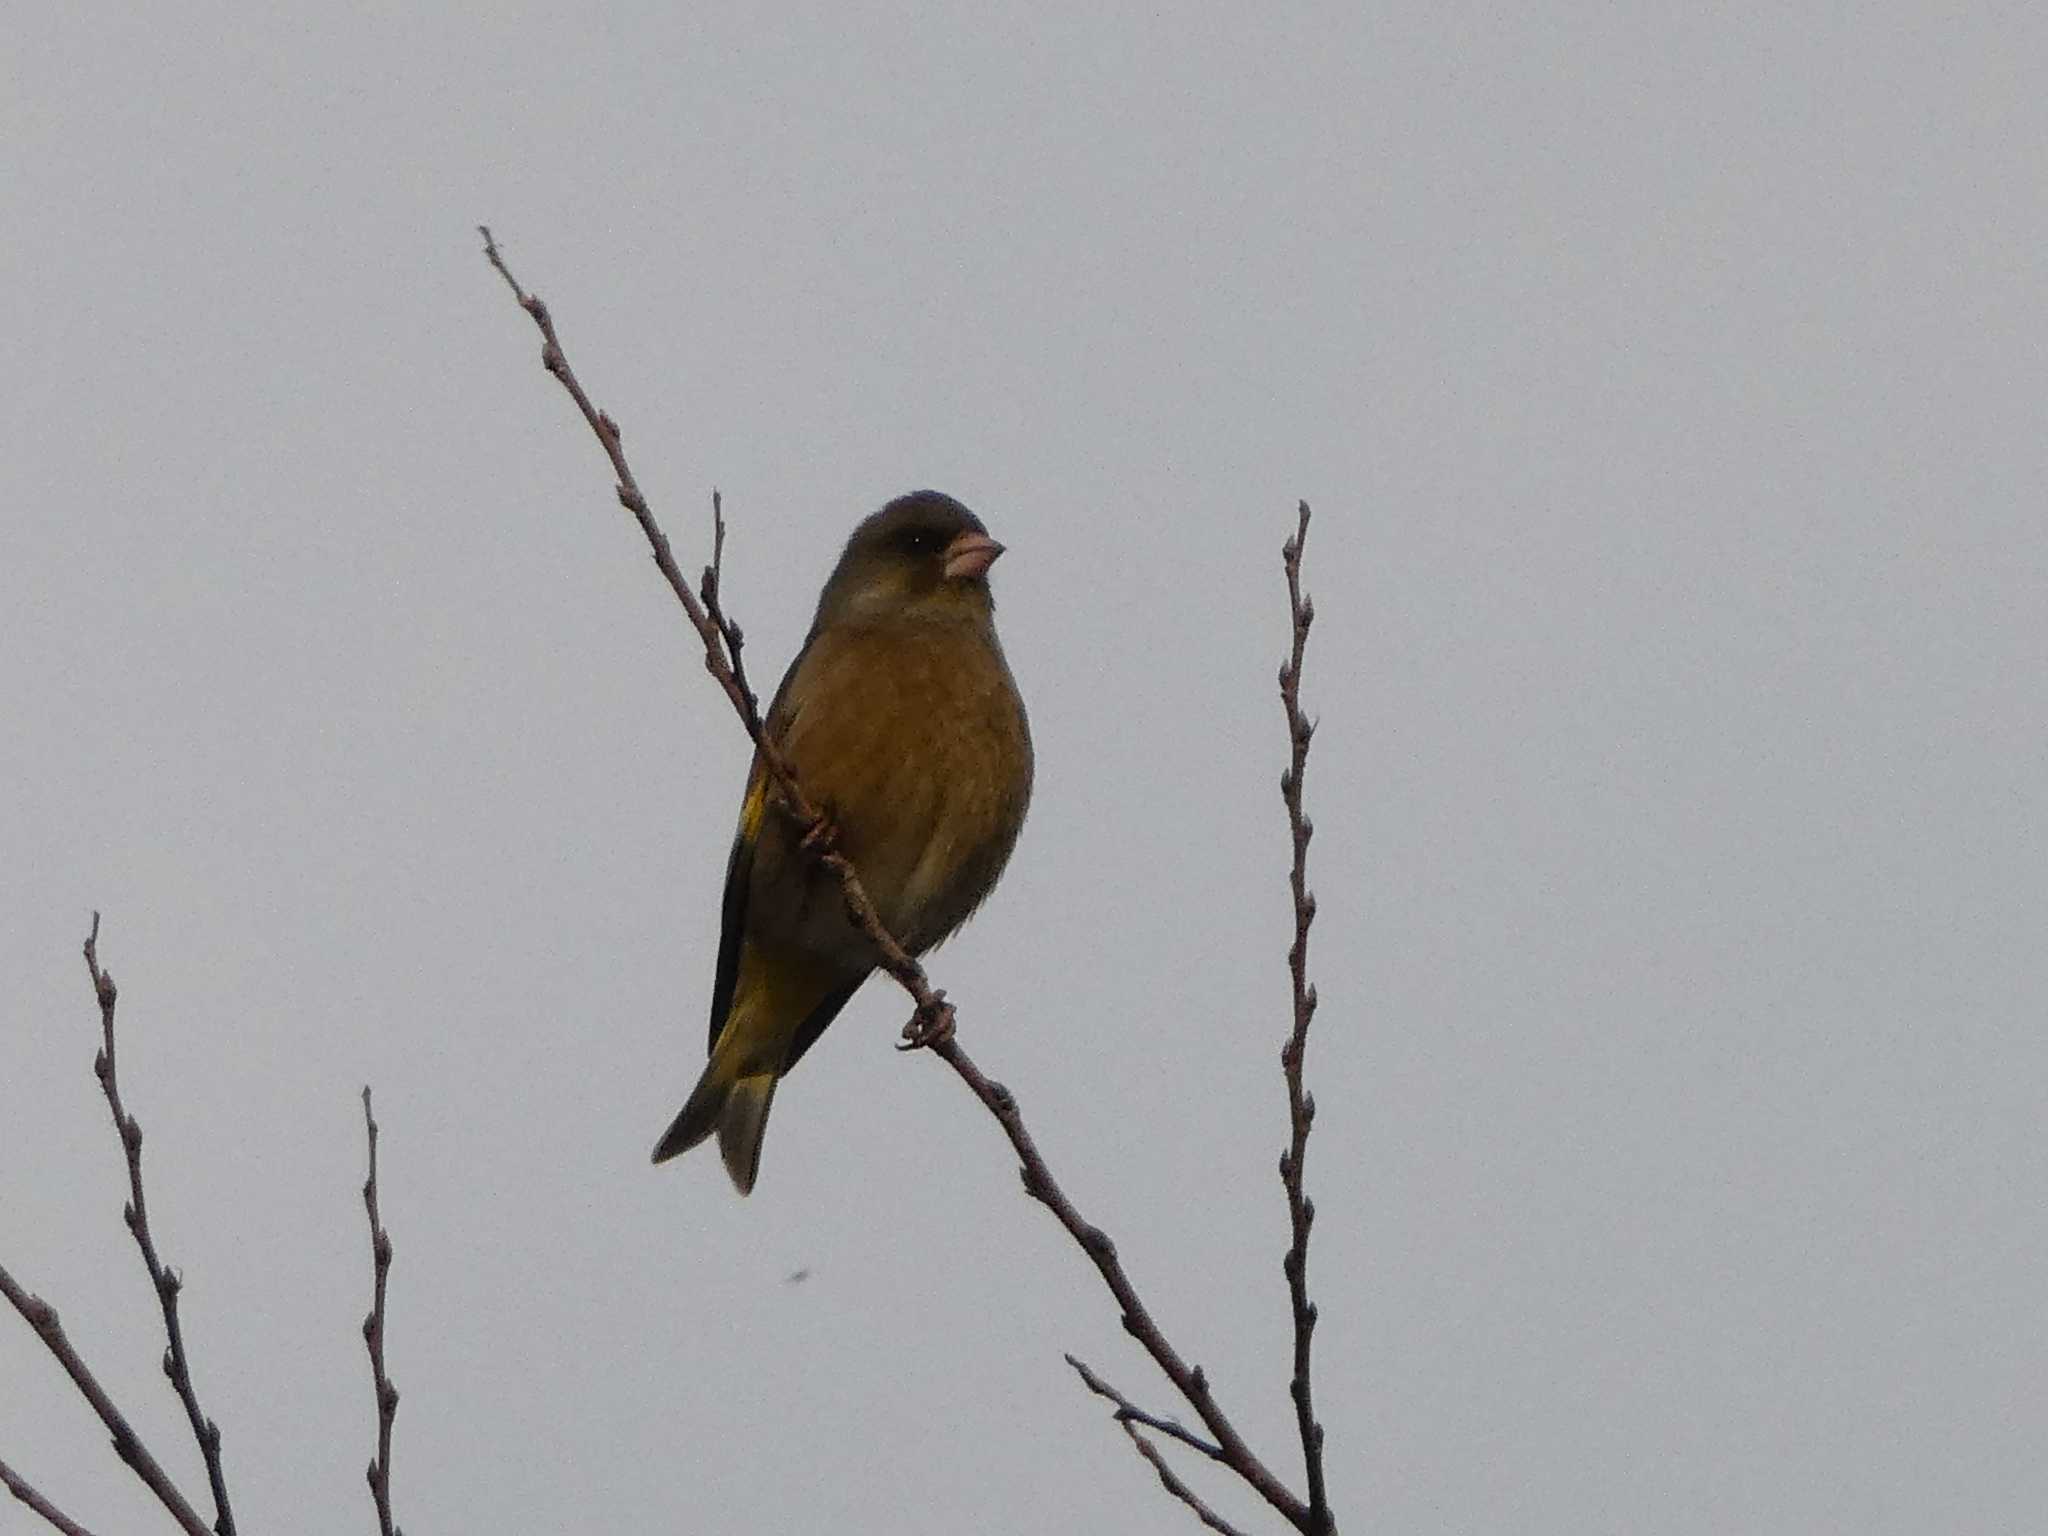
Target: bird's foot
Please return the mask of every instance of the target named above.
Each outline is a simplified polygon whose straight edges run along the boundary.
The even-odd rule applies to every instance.
[[[902,1031],[902,1042],[897,1049],[907,1051],[930,1048],[951,1039],[955,1032],[955,1012],[940,990],[933,993],[930,1002],[919,1007]]]

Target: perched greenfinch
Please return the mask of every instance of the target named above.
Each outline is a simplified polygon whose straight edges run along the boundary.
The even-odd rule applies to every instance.
[[[896,499],[857,526],[821,594],[812,627],[769,707],[764,727],[853,864],[886,929],[914,956],[953,933],[991,892],[1012,851],[1027,811],[1034,774],[1027,716],[995,631],[988,569],[1003,550],[973,513],[949,496],[922,490]],[[873,945],[847,915],[839,880],[802,846],[804,833],[756,755],[747,784],[725,880],[721,937],[710,1010],[708,1062],[693,1092],[652,1153],[658,1164],[717,1134],[726,1169],[741,1195],[753,1189],[774,1091],[876,966]]]

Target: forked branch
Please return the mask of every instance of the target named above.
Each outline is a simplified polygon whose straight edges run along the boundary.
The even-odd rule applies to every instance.
[[[115,1049],[116,984],[97,961],[98,913],[83,949],[101,1015],[102,1042],[95,1059],[95,1072],[107,1100],[124,1149],[130,1182],[130,1199],[123,1216],[136,1241],[163,1311],[169,1343],[162,1362],[193,1426],[214,1492],[217,1514],[210,1536],[232,1536],[233,1526],[219,1453],[220,1431],[201,1411],[191,1377],[177,1311],[179,1277],[160,1262],[149,1227],[141,1171],[142,1128],[126,1111],[119,1090]],[[209,1527],[138,1436],[66,1335],[55,1308],[29,1292],[0,1266],[0,1293],[33,1329],[110,1432],[115,1452],[156,1496],[188,1536],[209,1536]],[[79,1529],[10,1470],[4,1479],[13,1494],[60,1530]]]
[[[724,690],[791,813],[806,831],[805,847],[838,878],[848,914],[873,944],[879,963],[907,992],[917,1006],[903,1033],[907,1048],[928,1048],[948,1064],[1001,1125],[1019,1159],[1025,1190],[1046,1206],[1091,1260],[1119,1305],[1125,1328],[1146,1350],[1214,1437],[1213,1458],[1228,1466],[1295,1527],[1310,1536],[1333,1536],[1327,1508],[1296,1496],[1250,1449],[1217,1402],[1201,1367],[1186,1362],[1154,1321],[1124,1269],[1109,1235],[1080,1215],[1039,1152],[1010,1091],[983,1074],[957,1041],[954,1011],[917,963],[884,927],[851,862],[820,835],[824,822],[763,726],[754,696],[736,664],[741,633],[719,606],[723,535],[722,505],[714,499],[714,558],[704,575],[701,596],[688,585],[623,452],[621,431],[611,415],[594,404],[569,363],[546,303],[519,285],[487,227],[480,227],[486,257],[542,334],[542,366],[569,394],[611,463],[618,499],[639,525],[655,560],[703,643],[706,668]],[[1230,1530],[1176,1484],[1150,1444],[1134,1432],[1134,1440],[1173,1490],[1216,1530]]]
[[[96,911],[83,949],[102,1019],[102,1046],[93,1064],[124,1150],[131,1196],[123,1212],[124,1220],[138,1248],[163,1315],[167,1340],[163,1368],[180,1400],[202,1455],[216,1510],[214,1529],[218,1536],[235,1536],[235,1527],[222,1461],[220,1428],[203,1411],[195,1388],[177,1307],[183,1278],[160,1259],[150,1227],[142,1172],[143,1131],[137,1119],[124,1108],[117,1073],[115,1023],[117,989],[111,976],[99,966],[96,947],[101,917]]]
[[[20,1286],[4,1268],[0,1266],[0,1292],[31,1327],[72,1380],[112,1436],[113,1451],[151,1490],[188,1536],[212,1536],[207,1525],[139,1437],[72,1345],[54,1308]]]
[[[917,1011],[905,1038],[917,1046],[950,1028],[951,1012],[920,966],[885,929],[850,862],[819,836],[825,820],[803,791],[778,746],[766,736],[755,695],[745,682],[738,663],[739,628],[717,608],[722,567],[722,503],[714,501],[714,563],[706,569],[703,598],[691,590],[623,452],[621,429],[609,414],[594,404],[567,359],[545,301],[523,289],[509,269],[487,226],[479,226],[486,257],[543,335],[542,365],[567,391],[609,458],[619,501],[638,523],[655,561],[703,643],[706,668],[729,697],[792,816],[804,828],[815,857],[839,878],[849,915],[873,943],[881,964],[916,1001]]]

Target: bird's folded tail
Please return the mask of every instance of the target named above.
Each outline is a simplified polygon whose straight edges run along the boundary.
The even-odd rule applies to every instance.
[[[865,973],[844,980],[844,972],[800,954],[779,953],[764,958],[752,943],[740,945],[734,963],[735,977],[706,1066],[691,1095],[654,1150],[653,1161],[661,1164],[717,1134],[721,1154],[734,1186],[744,1196],[755,1186],[765,1128],[777,1083],[843,1006]]]
[[[743,1196],[752,1190],[758,1170],[762,1140],[779,1075],[773,1072],[737,1073],[736,1053],[721,1051],[713,1055],[689,1098],[654,1149],[653,1162],[660,1163],[682,1154],[717,1133],[722,1158],[736,1188]]]
[[[753,1188],[758,1170],[764,1133],[779,1076],[773,1073],[762,1073],[737,1079],[726,1098],[718,1122],[718,1138],[722,1159],[737,1191],[744,1196]]]

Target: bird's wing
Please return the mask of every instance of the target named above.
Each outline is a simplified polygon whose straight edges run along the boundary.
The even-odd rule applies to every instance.
[[[864,970],[852,980],[828,993],[806,1017],[793,1038],[783,1069],[785,1073],[791,1069],[841,1011],[871,972]]]
[[[754,856],[766,817],[769,785],[767,771],[757,754],[752,763],[728,866],[722,902],[722,926],[709,1019],[707,1054],[714,1050],[730,1012],[747,928],[747,913]],[[817,633],[814,627],[785,673],[764,717],[764,733],[772,740],[780,740],[788,729],[788,701],[793,682],[811,652]]]
[[[722,902],[722,925],[710,1011],[707,1055],[714,1049],[731,1010],[747,923],[746,919],[755,847],[766,810],[767,773],[758,756],[752,767],[729,859]]]

